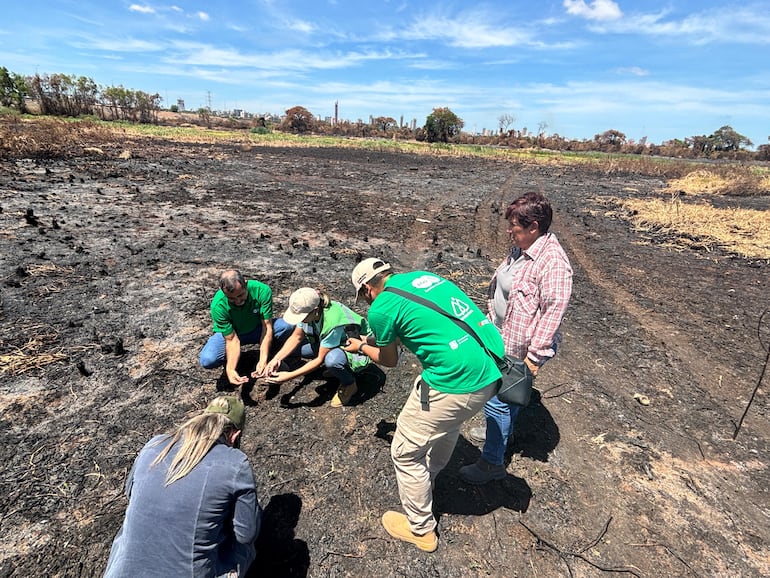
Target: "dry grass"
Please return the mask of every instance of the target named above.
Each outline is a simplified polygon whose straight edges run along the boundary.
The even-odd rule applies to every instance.
[[[107,143],[120,143],[121,139],[125,139],[125,133],[101,123],[90,121],[77,121],[54,118],[30,119],[12,115],[3,115],[0,119],[0,157],[48,157],[82,153],[84,149]]]
[[[5,375],[20,374],[32,369],[39,368],[65,359],[69,356],[60,350],[46,351],[44,350],[46,346],[44,338],[38,336],[29,338],[26,344],[6,354],[0,354],[0,375]]]
[[[709,169],[696,169],[680,177],[670,180],[667,191],[673,193],[685,193],[689,195],[715,194],[739,196],[753,196],[770,194],[770,169],[759,167],[736,165],[723,165],[717,168]]]
[[[674,235],[679,245],[707,249],[718,247],[750,259],[770,259],[770,211],[712,206],[708,201],[709,197],[720,195],[753,196],[770,194],[770,171],[763,167],[734,165],[721,165],[713,168],[698,168],[678,178],[671,179],[664,191],[671,194],[670,198],[626,199],[615,199],[628,213],[628,217],[640,231],[657,231]]]
[[[638,230],[670,233],[676,236],[679,244],[709,249],[716,246],[747,258],[758,259],[770,259],[770,211],[734,208],[717,208],[701,203],[684,203],[678,195],[674,195],[669,199],[616,199],[616,202],[630,212],[630,219]]]

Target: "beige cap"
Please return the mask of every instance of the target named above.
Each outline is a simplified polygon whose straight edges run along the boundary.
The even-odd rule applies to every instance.
[[[287,323],[294,325],[303,321],[307,314],[313,311],[320,304],[320,297],[317,290],[309,287],[303,287],[292,293],[289,300],[289,306],[282,316]]]
[[[378,258],[366,258],[356,265],[352,272],[351,278],[357,295],[363,284],[368,282],[379,273],[391,269],[391,265]]]

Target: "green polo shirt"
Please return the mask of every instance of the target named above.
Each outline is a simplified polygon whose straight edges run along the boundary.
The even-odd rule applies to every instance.
[[[220,288],[216,293],[211,303],[210,310],[213,323],[213,332],[222,333],[224,337],[234,332],[241,335],[251,332],[266,319],[272,319],[273,314],[272,291],[268,285],[255,280],[248,280],[246,288],[248,295],[246,300],[242,306],[236,307],[230,304],[224,292]]]

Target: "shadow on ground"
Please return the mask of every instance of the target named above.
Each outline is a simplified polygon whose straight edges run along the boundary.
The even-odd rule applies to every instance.
[[[300,497],[292,492],[273,496],[264,511],[262,528],[257,543],[257,556],[248,573],[246,578],[289,577],[306,577],[310,566],[309,550],[306,542],[295,537],[295,529],[300,517],[302,502]]]

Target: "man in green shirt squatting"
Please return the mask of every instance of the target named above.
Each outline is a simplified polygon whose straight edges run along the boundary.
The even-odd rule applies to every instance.
[[[202,368],[211,369],[225,365],[225,373],[230,384],[239,387],[250,380],[248,375],[240,375],[237,370],[237,365],[240,358],[242,344],[259,344],[259,358],[251,377],[265,377],[265,369],[274,339],[280,341],[288,336],[293,328],[280,319],[272,320],[273,310],[272,290],[267,284],[254,280],[246,280],[240,271],[232,269],[223,272],[220,276],[219,287],[212,300],[210,310],[213,326],[213,334],[200,352],[199,358]]]
[[[360,262],[352,271],[352,280],[358,296],[369,302],[368,323],[374,337],[349,340],[345,350],[367,355],[376,363],[390,367],[397,366],[399,342],[417,356],[423,369],[398,417],[391,450],[402,506],[407,515],[390,510],[382,516],[382,525],[391,536],[416,545],[421,550],[432,552],[438,548],[436,521],[433,515],[432,485],[437,475],[448,463],[457,441],[462,423],[477,413],[496,392],[501,375],[494,361],[473,337],[449,318],[425,306],[388,290],[396,288],[431,301],[451,316],[464,320],[477,334],[489,350],[502,357],[504,353],[504,345],[499,332],[467,295],[450,281],[433,273],[422,271],[394,274],[390,265],[377,258],[369,258]]]

